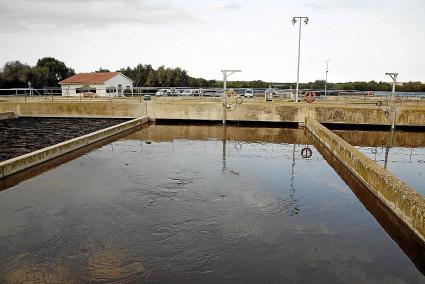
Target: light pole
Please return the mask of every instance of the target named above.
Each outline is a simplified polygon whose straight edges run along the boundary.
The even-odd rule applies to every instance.
[[[395,114],[394,99],[396,87],[398,73],[384,73],[389,76],[390,76],[393,81],[393,84],[391,96],[390,102],[391,100],[391,130],[394,130],[395,128]]]
[[[28,84],[30,95],[31,98],[32,96],[32,90],[31,86],[32,86],[31,82],[29,80]]]
[[[227,80],[229,76],[237,72],[241,72],[241,70],[223,70],[221,71],[223,74],[223,87],[224,91],[223,96],[224,100],[223,98],[223,125],[227,124],[226,123],[227,104],[227,97],[226,93],[227,85]]]
[[[302,22],[303,20],[305,24],[308,24],[309,20],[309,18],[307,17],[293,17],[293,18],[292,22],[294,26],[299,20],[299,32],[298,51],[298,58],[297,77],[296,91],[295,98],[295,102],[298,102],[299,86],[299,80],[300,62],[300,57],[301,39],[301,30]]]
[[[327,86],[328,74],[329,70],[328,69],[330,60],[326,60],[325,63],[326,61],[326,70],[325,85],[325,98],[327,98]]]

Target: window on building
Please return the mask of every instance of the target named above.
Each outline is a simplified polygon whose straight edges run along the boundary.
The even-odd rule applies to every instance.
[[[90,87],[88,88],[76,88],[76,92],[77,94],[80,93],[88,93],[88,92],[92,93],[96,93],[96,88]]]
[[[106,93],[114,93],[115,91],[115,87],[107,87],[106,89]]]

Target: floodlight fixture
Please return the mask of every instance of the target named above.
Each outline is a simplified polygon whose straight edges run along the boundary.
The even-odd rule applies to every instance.
[[[223,125],[227,124],[226,123],[227,105],[227,97],[226,93],[227,85],[227,80],[229,76],[233,74],[238,72],[242,72],[242,70],[238,70],[226,69],[225,70],[221,70],[221,71],[223,75]]]

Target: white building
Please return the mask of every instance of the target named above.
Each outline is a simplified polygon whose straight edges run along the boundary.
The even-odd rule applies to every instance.
[[[133,81],[121,73],[119,72],[100,72],[98,73],[80,73],[70,77],[60,82],[62,92],[62,96],[92,96],[113,97],[122,96],[125,91],[131,92],[133,88]]]

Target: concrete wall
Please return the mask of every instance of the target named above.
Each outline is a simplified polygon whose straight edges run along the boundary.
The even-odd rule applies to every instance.
[[[388,171],[367,157],[334,133],[323,126],[317,121],[311,118],[306,118],[306,128],[336,157],[354,174],[381,200],[402,220],[425,242],[425,198]]]
[[[183,100],[157,100],[139,103],[137,99],[116,100],[112,102],[104,101],[91,102],[87,100],[80,102],[75,100],[71,102],[64,99],[52,101],[48,99],[44,101],[16,102],[11,101],[5,102],[0,102],[0,112],[14,112],[20,116],[61,117],[129,117],[133,118],[145,115],[152,119],[195,120],[208,120],[221,121],[223,117],[223,108],[221,102],[214,102]],[[301,103],[297,105],[289,103],[273,103],[258,102],[254,103],[245,103],[237,107],[232,106],[232,111],[227,112],[227,119],[234,121],[287,122],[304,123],[305,117],[312,117],[322,123],[391,125],[384,108],[374,106],[340,105],[327,106]],[[396,125],[411,126],[425,126],[425,107],[402,106],[397,108],[397,120]]]
[[[348,186],[358,199],[381,226],[398,245],[413,262],[418,269],[425,275],[425,242],[403,221],[395,215],[391,208],[390,208],[380,199],[362,182],[339,160],[317,139],[314,138],[312,134],[307,131],[307,135],[322,156]]]
[[[0,111],[0,120],[12,119],[17,118],[17,117],[14,112],[9,112],[1,113]]]
[[[233,110],[227,112],[227,119],[234,121],[252,121],[275,122],[290,122],[303,123],[306,117],[311,117],[316,119],[322,123],[351,124],[361,124],[386,125],[390,126],[390,122],[384,108],[380,108],[375,106],[339,105],[328,106],[301,104],[297,105],[291,104],[259,103],[245,103],[237,107]],[[215,120],[220,121],[223,117],[223,108],[221,103],[203,102],[165,101],[148,104],[147,110],[147,114],[150,118],[157,119],[177,119],[200,120]],[[397,108],[396,125],[411,126],[425,126],[425,108],[405,107]]]
[[[0,112],[13,112],[21,117],[55,117],[104,118],[134,118],[146,115],[146,104],[142,103],[135,103],[119,102],[115,103],[107,102],[83,102],[81,103],[77,101],[69,102],[64,101],[60,102],[52,102],[47,99],[45,102],[2,102],[0,104]]]
[[[142,117],[129,121],[95,132],[48,147],[5,161],[0,163],[0,179],[31,167],[42,163],[70,152],[107,138],[111,136],[146,123],[149,119],[146,117]]]

